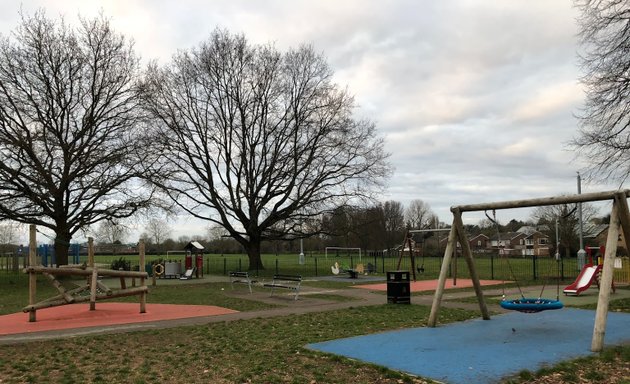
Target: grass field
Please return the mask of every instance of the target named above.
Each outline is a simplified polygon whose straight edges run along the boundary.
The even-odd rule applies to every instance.
[[[421,305],[384,305],[357,307],[342,310],[272,318],[265,318],[111,335],[104,335],[34,342],[0,347],[0,383],[281,383],[425,383],[429,381],[360,362],[307,350],[303,345],[333,339],[403,328],[426,325],[429,308]],[[504,382],[516,383],[626,383],[630,369],[630,346],[621,346],[608,349],[597,357],[566,362],[536,372],[524,371]],[[271,308],[268,304],[222,294],[229,291],[229,283],[208,283],[186,284],[160,285],[151,289],[148,302],[217,305],[244,311],[250,311]],[[27,303],[27,276],[20,274],[0,274],[0,313],[17,312]],[[440,322],[460,321],[478,316],[477,312],[442,307],[440,314]],[[340,289],[350,285],[344,282],[308,281],[304,285]],[[629,312],[630,300],[612,300],[611,310]],[[40,280],[38,284],[38,297],[54,294],[47,282]]]

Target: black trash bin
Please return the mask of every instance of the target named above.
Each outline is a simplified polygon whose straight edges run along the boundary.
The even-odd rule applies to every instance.
[[[389,271],[387,274],[387,302],[393,304],[410,304],[410,275],[409,271]]]

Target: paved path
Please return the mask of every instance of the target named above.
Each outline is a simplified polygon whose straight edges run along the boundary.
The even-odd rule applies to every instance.
[[[259,318],[265,318],[329,311],[361,306],[381,305],[387,303],[387,296],[383,293],[378,293],[365,289],[352,288],[338,289],[325,289],[302,285],[299,300],[293,301],[293,294],[279,294],[272,297],[265,291],[255,291],[251,294],[245,289],[237,289],[226,294],[279,306],[275,308],[255,311],[240,312],[222,315],[140,323],[41,332],[0,336],[0,345],[51,339],[99,334],[121,333],[140,330],[148,330],[174,327]],[[443,296],[442,307],[449,308],[460,308],[479,312],[479,306],[474,299],[474,291],[452,292],[447,290]],[[412,304],[431,305],[433,298],[432,294],[412,295]],[[309,296],[315,294],[330,294],[346,296],[351,299],[342,301],[326,300]],[[499,296],[503,293],[501,288],[492,287],[484,290],[486,296]],[[230,281],[223,277],[207,277],[202,280],[191,280],[192,283],[216,281]],[[487,304],[491,313],[505,312],[500,306]],[[510,297],[518,297],[518,290],[511,288],[505,292]],[[161,280],[158,284],[181,284],[180,280]],[[539,291],[541,287],[531,287],[527,289],[535,292]],[[473,298],[473,300],[459,301],[464,298]]]

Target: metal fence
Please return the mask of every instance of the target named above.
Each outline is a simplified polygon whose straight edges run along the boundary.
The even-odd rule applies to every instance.
[[[276,273],[291,274],[299,274],[305,276],[327,276],[332,275],[331,267],[336,264],[343,269],[355,268],[358,264],[362,264],[365,270],[374,270],[378,275],[393,270],[412,270],[410,257],[399,258],[376,253],[368,254],[360,258],[352,256],[339,256],[329,257],[319,256],[305,257],[304,264],[297,264],[298,256],[294,256],[295,260],[282,256],[267,255],[262,257],[264,268],[249,268],[249,263],[246,256],[228,256],[209,258],[204,261],[205,273],[218,274],[226,274],[230,271],[241,271],[249,269],[252,274],[259,276],[270,276]],[[549,280],[574,280],[580,272],[577,267],[577,260],[574,258],[557,261],[553,258],[536,256],[528,256],[524,258],[499,258],[495,255],[476,255],[475,260],[476,270],[480,279],[533,282],[543,282]],[[416,279],[437,279],[442,263],[442,257],[415,258]],[[467,265],[462,257],[457,257],[449,267],[449,277],[469,278],[469,273]]]
[[[326,257],[320,254],[306,255],[303,264],[299,263],[298,255],[262,255],[262,265],[249,268],[249,262],[246,255],[203,255],[203,274],[226,275],[231,271],[240,271],[249,270],[252,275],[262,277],[270,277],[274,274],[297,274],[308,277],[332,276],[331,267],[336,264],[342,269],[356,268],[357,264],[362,264],[365,270],[371,270],[378,274],[396,270],[412,270],[410,257],[389,256],[381,252],[367,252],[360,257],[356,255],[330,255]],[[480,279],[512,281],[534,283],[541,283],[558,280],[563,281],[574,280],[579,273],[576,257],[557,261],[552,257],[530,256],[505,258],[492,254],[479,254],[474,256],[477,273]],[[438,278],[442,262],[442,257],[419,257],[415,259],[416,278],[421,280]],[[0,272],[5,274],[18,273],[26,266],[27,260],[26,255],[9,254],[0,254]],[[449,269],[448,277],[470,278],[468,268],[463,257],[454,257]],[[630,278],[630,264],[625,257],[623,261],[624,269],[615,269],[615,281],[627,282]],[[96,262],[107,265],[111,263],[112,255],[105,259],[97,255]],[[124,255],[131,263],[132,268],[137,268],[137,256]],[[146,270],[151,272],[150,263],[154,260],[161,260],[161,256],[151,256],[147,258],[148,266]],[[81,255],[79,263],[86,262]],[[182,268],[185,260],[181,256]],[[122,256],[112,256],[117,258]]]

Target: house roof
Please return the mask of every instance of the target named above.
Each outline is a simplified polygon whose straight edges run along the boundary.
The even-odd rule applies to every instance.
[[[587,224],[583,226],[583,236],[589,238],[587,237],[593,238],[598,236],[608,229],[609,225],[607,224]]]

